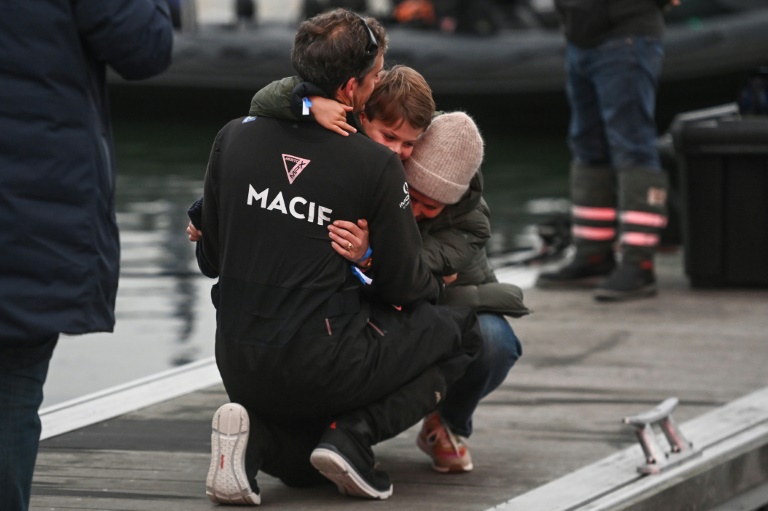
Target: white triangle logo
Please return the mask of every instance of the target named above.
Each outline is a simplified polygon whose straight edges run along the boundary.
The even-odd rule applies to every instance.
[[[307,167],[311,160],[309,160],[286,154],[282,154],[283,163],[290,183],[291,185],[301,172]]]

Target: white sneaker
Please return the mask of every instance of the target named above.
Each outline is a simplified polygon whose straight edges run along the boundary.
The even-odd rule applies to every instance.
[[[249,433],[249,420],[247,412],[244,407],[236,403],[229,403],[220,407],[214,415],[212,423],[211,448],[211,462],[206,482],[206,494],[212,502],[221,504],[260,505],[260,498],[257,487],[256,493],[251,489],[245,469],[245,456]]]

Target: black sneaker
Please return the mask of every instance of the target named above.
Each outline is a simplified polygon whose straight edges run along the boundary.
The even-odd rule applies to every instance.
[[[557,271],[540,274],[535,285],[541,288],[586,287],[593,287],[603,277],[607,276],[615,269],[616,265],[613,252],[609,251],[587,255],[581,255],[577,252],[572,261]]]
[[[249,433],[249,419],[246,409],[237,403],[228,403],[220,407],[213,416],[211,443],[212,450],[211,461],[206,482],[206,494],[212,502],[220,504],[260,505],[260,497],[259,490],[254,481],[254,489],[249,483],[245,468],[245,456]]]
[[[597,285],[594,291],[594,298],[599,301],[618,301],[635,299],[653,296],[657,293],[656,281],[652,261],[643,261],[639,264],[622,264],[608,277]]]
[[[323,435],[321,441],[311,454],[310,461],[319,472],[334,483],[341,494],[356,497],[372,499],[386,499],[392,495],[393,488],[387,473],[374,469],[374,459],[372,450],[368,447],[361,446],[350,434],[340,429],[329,429]]]

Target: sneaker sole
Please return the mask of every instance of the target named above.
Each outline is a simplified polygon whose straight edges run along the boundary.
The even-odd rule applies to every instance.
[[[657,288],[655,284],[654,284],[632,291],[615,291],[603,289],[596,289],[593,294],[595,300],[600,301],[608,302],[625,301],[655,296],[657,293]]]
[[[465,464],[457,463],[446,465],[439,465],[433,457],[431,453],[431,445],[417,436],[417,445],[421,451],[425,453],[433,461],[431,468],[435,471],[441,473],[459,473],[472,471],[474,467],[471,461]]]
[[[249,420],[247,412],[243,406],[234,403],[230,403],[220,407],[214,415],[212,423],[211,446],[211,462],[206,481],[206,494],[212,502],[222,504],[260,505],[260,495],[252,491],[245,470],[245,455],[249,433]]]
[[[342,495],[371,499],[385,500],[393,494],[392,484],[386,491],[378,490],[369,485],[357,472],[351,464],[340,454],[330,449],[319,447],[312,452],[310,459],[311,464],[325,477],[334,483]]]
[[[555,280],[539,279],[535,282],[535,287],[542,289],[553,289],[557,290],[570,289],[586,289],[593,288],[609,274],[598,275],[574,279]]]

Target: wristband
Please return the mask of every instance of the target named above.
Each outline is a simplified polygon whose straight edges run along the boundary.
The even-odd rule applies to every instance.
[[[307,97],[303,97],[302,100],[302,115],[305,116],[310,115],[310,109],[312,105],[311,100]]]
[[[372,253],[372,249],[369,245],[364,255],[359,259],[355,261],[356,264],[361,262],[371,257]]]

